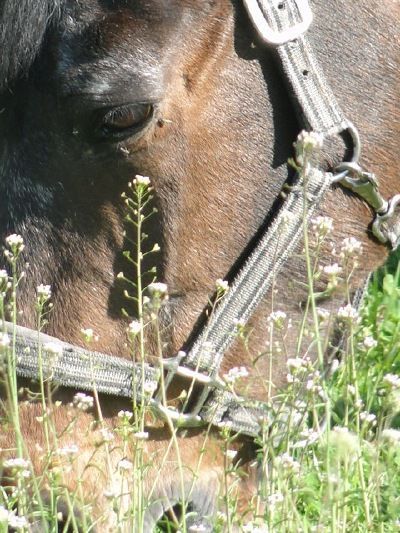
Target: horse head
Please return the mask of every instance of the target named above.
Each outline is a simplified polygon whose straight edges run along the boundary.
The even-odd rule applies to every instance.
[[[287,165],[299,128],[295,112],[276,64],[273,50],[262,45],[240,0],[115,1],[111,0],[4,0],[0,17],[1,58],[0,63],[0,239],[12,233],[24,236],[24,261],[30,264],[26,279],[20,286],[18,300],[20,325],[36,328],[35,291],[38,284],[51,284],[53,308],[45,332],[75,345],[84,345],[80,329],[92,327],[98,337],[95,350],[131,359],[126,334],[127,320],[120,311],[124,307],[133,319],[136,311],[124,297],[133,270],[123,251],[135,247],[125,225],[125,202],[121,196],[135,175],[150,176],[156,213],[145,224],[149,249],[159,243],[161,252],[150,260],[170,293],[160,315],[164,357],[187,348],[191,333],[202,325],[218,277],[232,281],[259,230],[274,218],[280,193],[291,172]],[[363,135],[363,164],[381,176],[383,192],[389,196],[394,186],[399,135],[395,125],[398,51],[393,40],[395,16],[387,17],[386,10],[395,11],[394,2],[351,6],[343,0],[326,5],[320,0],[313,2],[315,17],[313,40],[316,52],[343,108]],[[212,437],[204,451],[204,432],[194,428],[176,436],[178,444],[166,452],[171,434],[169,426],[150,427],[144,450],[150,464],[144,483],[152,502],[143,524],[149,530],[169,507],[179,504],[182,490],[196,515],[213,515],[224,459],[218,439]],[[236,366],[247,366],[250,375],[244,379],[243,389],[253,398],[265,398],[265,387],[258,375],[274,382],[274,390],[285,382],[285,356],[267,349],[268,316],[277,306],[292,318],[293,326],[285,342],[288,354],[295,349],[302,304],[307,300],[307,291],[300,282],[305,271],[304,259],[297,254],[290,258],[250,322],[249,349],[236,342],[222,361],[221,374]],[[80,453],[64,483],[74,491],[79,477],[83,496],[94,502],[94,516],[100,516],[109,504],[105,492],[112,478],[117,485],[122,480],[109,473],[134,450],[116,446],[110,456],[101,450],[96,456],[96,466],[86,467],[91,461],[93,415],[84,411],[74,429]],[[357,275],[358,286],[384,258],[384,248],[370,236],[370,208],[349,192],[333,186],[318,211],[334,219],[333,248],[351,234],[364,244],[364,258]],[[21,425],[36,470],[42,471],[44,439],[38,403],[21,404]],[[61,403],[53,416],[60,447],[67,446],[71,437],[62,433],[71,415],[69,405],[75,392],[64,388],[54,394]],[[113,398],[101,400],[104,425],[115,428],[120,410],[131,408],[131,402]],[[345,147],[333,142],[324,155],[327,170],[342,160]],[[158,336],[151,330],[145,340],[149,355],[157,355]],[[336,310],[343,301],[343,294],[335,294],[325,306]],[[0,436],[1,449],[12,447],[12,433]],[[251,457],[252,447],[243,440],[241,456]],[[177,396],[185,386],[178,381],[170,393]],[[322,254],[322,264],[330,264],[330,248]],[[249,480],[241,484],[246,495],[251,484]],[[183,474],[178,476],[176,464],[184,465]],[[322,275],[315,290],[327,283]],[[199,455],[202,463],[194,477]],[[261,353],[270,353],[269,357],[253,357]]]

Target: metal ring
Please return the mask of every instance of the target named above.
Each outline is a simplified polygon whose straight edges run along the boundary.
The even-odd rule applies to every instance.
[[[361,153],[361,140],[357,129],[352,122],[348,122],[348,126],[339,133],[342,133],[348,131],[352,140],[353,146],[353,151],[352,156],[350,161],[345,161],[339,164],[335,169],[340,169],[340,167],[345,165],[349,167],[349,168],[342,170],[337,173],[335,172],[333,176],[332,183],[340,182],[344,178],[346,177],[351,169],[357,170],[356,164],[360,170],[358,163]]]

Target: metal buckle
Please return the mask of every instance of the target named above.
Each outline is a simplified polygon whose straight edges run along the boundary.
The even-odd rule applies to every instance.
[[[284,44],[293,40],[305,33],[311,24],[313,17],[311,9],[307,0],[293,0],[297,7],[302,20],[291,27],[281,31],[273,30],[267,22],[259,4],[259,0],[243,0],[244,5],[255,28],[261,39],[267,44],[277,46]],[[277,12],[280,6],[284,6],[286,0],[282,0],[277,3]]]

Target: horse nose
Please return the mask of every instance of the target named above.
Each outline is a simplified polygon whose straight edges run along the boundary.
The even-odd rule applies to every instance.
[[[175,523],[175,525],[182,524],[184,518],[187,531],[195,531],[199,530],[209,533],[213,532],[213,524],[217,508],[217,504],[219,488],[219,483],[216,475],[211,477],[207,476],[208,480],[200,480],[184,483],[184,492],[180,480],[175,480],[168,484],[164,484],[153,496],[150,504],[145,513],[144,520],[143,529],[145,533],[153,533],[156,527],[166,531],[170,531],[170,525]],[[182,491],[184,494],[182,498]]]

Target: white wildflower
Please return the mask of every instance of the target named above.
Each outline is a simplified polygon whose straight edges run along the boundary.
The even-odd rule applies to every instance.
[[[188,532],[191,533],[198,533],[205,532],[209,531],[208,527],[207,527],[203,524],[193,524],[188,528]]]
[[[81,332],[86,342],[89,342],[93,340],[94,338],[94,332],[92,328],[83,328],[82,327]]]
[[[347,388],[348,393],[351,395],[355,396],[356,392],[356,389],[354,385],[348,385]]]
[[[29,468],[29,462],[26,460],[22,458],[12,458],[4,461],[3,466],[5,468],[13,469],[18,470],[23,470]]]
[[[92,339],[93,337],[93,329],[91,328],[82,328],[81,331],[82,335],[87,339]]]
[[[359,314],[356,308],[355,308],[350,304],[345,305],[347,306],[341,307],[340,307],[337,314],[338,318],[342,319],[342,320],[355,323],[359,322],[360,319]]]
[[[319,216],[317,217],[312,219],[311,221],[311,225],[313,230],[316,234],[319,237],[323,237],[327,235],[332,232],[333,228],[333,219],[329,217],[323,216]]]
[[[363,344],[366,349],[371,349],[377,346],[378,342],[371,336],[364,337]]]
[[[265,525],[259,525],[252,523],[254,522],[250,522],[242,526],[242,531],[245,533],[269,533],[268,527]]]
[[[400,376],[395,374],[387,373],[383,378],[383,383],[394,389],[400,388]]]
[[[361,256],[363,248],[362,247],[362,243],[353,237],[348,237],[343,240],[340,251],[340,257],[344,259]]]
[[[137,440],[147,440],[149,437],[149,433],[145,431],[140,431],[133,433],[133,437]]]
[[[10,344],[10,338],[8,334],[6,333],[0,333],[0,349],[8,347]]]
[[[22,236],[16,234],[12,234],[5,238],[6,245],[14,251],[22,251],[24,248],[24,242]]]
[[[318,394],[322,394],[323,390],[322,386],[320,385],[321,377],[320,372],[317,370],[308,375],[307,377],[306,386],[306,390]]]
[[[387,404],[392,414],[396,414],[400,412],[400,389],[398,388],[392,388],[389,393],[387,399]]]
[[[0,524],[9,520],[8,519],[10,513],[4,506],[0,505]]]
[[[300,463],[294,459],[291,455],[286,452],[282,454],[275,458],[275,464],[278,466],[282,467],[282,468],[290,473],[297,473],[300,469]]]
[[[276,327],[281,328],[282,328],[287,317],[286,313],[284,311],[278,310],[276,311],[271,312],[268,318],[268,322],[275,325]]]
[[[128,334],[133,337],[134,337],[139,334],[142,329],[142,325],[140,321],[134,320],[129,324],[128,329]]]
[[[330,473],[327,477],[329,483],[333,485],[338,485],[339,481],[339,477],[335,474]]]
[[[36,290],[37,294],[37,297],[42,299],[47,300],[51,297],[51,286],[49,285],[39,284],[41,285],[38,285]]]
[[[382,440],[388,440],[390,443],[395,444],[400,444],[400,430],[393,429],[389,428],[382,431],[381,436]]]
[[[286,380],[288,384],[298,383],[300,382],[299,378],[295,377],[292,373],[288,373],[286,376]]]
[[[114,439],[115,438],[113,432],[106,428],[101,428],[99,431],[100,436],[102,444],[103,443],[108,443],[113,441]]]
[[[229,450],[226,450],[225,454],[227,458],[232,460],[236,457],[237,453],[237,450],[227,449]]]
[[[164,283],[158,282],[150,283],[147,287],[150,297],[143,297],[143,306],[148,306],[150,310],[150,317],[154,320],[157,316],[155,311],[159,310],[163,302],[168,300],[168,286]],[[145,298],[149,299],[148,300],[148,304],[145,304]]]
[[[151,381],[149,382],[145,382],[143,385],[143,392],[147,395],[151,396],[157,389],[158,387],[158,383],[155,381]]]
[[[0,282],[8,281],[8,274],[6,270],[2,269],[0,269]]]
[[[329,371],[331,375],[334,374],[339,367],[340,365],[340,361],[336,358],[331,361]]]
[[[364,403],[362,399],[361,398],[357,399],[354,403],[354,407],[357,409],[362,409],[364,407]]]
[[[328,320],[330,316],[330,312],[327,310],[323,308],[317,308],[317,315],[320,321],[320,322],[324,322]]]
[[[321,149],[323,145],[323,135],[314,131],[309,132],[304,130],[299,133],[296,142],[296,147],[299,145],[305,150]]]
[[[27,519],[23,516],[19,516],[13,513],[10,513],[8,517],[8,523],[9,527],[14,529],[17,530],[21,530],[25,529],[28,525],[28,523]]]
[[[367,423],[374,425],[376,425],[376,415],[367,411],[364,411],[360,413],[360,420],[364,421]]]
[[[284,501],[284,497],[282,493],[278,492],[270,495],[267,499],[267,503],[271,506],[273,506]]]
[[[321,434],[317,431],[316,431],[311,428],[305,428],[298,434],[301,438],[301,440],[296,442],[293,447],[297,449],[299,448],[303,448],[312,444],[316,442],[320,438]]]
[[[56,453],[60,456],[66,456],[71,457],[77,454],[79,450],[78,446],[75,444],[70,444],[59,448]]]
[[[289,369],[293,369],[297,370],[303,368],[305,368],[307,363],[306,362],[303,358],[297,357],[295,358],[291,358],[287,359],[286,364]]]
[[[307,390],[316,394],[321,394],[323,391],[323,389],[321,385],[316,384],[314,380],[313,379],[309,379],[306,383],[306,390]]]
[[[336,426],[331,430],[329,437],[329,445],[336,450],[337,455],[339,459],[344,459],[353,456],[358,453],[359,449],[359,440],[356,434],[351,432],[345,427]]]
[[[133,417],[133,413],[127,410],[120,410],[118,413],[118,417],[121,419],[129,420],[130,419]]]
[[[63,349],[61,345],[55,342],[48,342],[43,345],[43,350],[51,355],[59,356],[63,354]]]
[[[139,186],[137,185],[149,186],[150,184],[150,178],[146,176],[138,175],[137,174],[133,180],[133,184]]]
[[[133,470],[133,463],[130,461],[126,459],[121,459],[118,464],[118,468],[120,471],[127,472]]]
[[[156,294],[162,296],[166,296],[168,291],[168,287],[167,284],[159,282],[155,282],[150,284],[149,284],[147,288],[150,294]]]
[[[324,266],[322,269],[323,273],[330,277],[334,277],[335,278],[342,272],[342,268],[336,263],[333,264]]]
[[[247,377],[249,374],[247,369],[243,366],[239,367],[234,367],[227,372],[229,373],[224,374],[223,377],[227,383],[233,383],[238,379]]]
[[[219,293],[226,293],[229,289],[229,285],[228,281],[221,279],[217,279],[215,284],[216,288]]]
[[[74,395],[73,402],[73,406],[82,411],[86,411],[92,408],[94,404],[94,400],[93,397],[81,392],[79,392]]]

